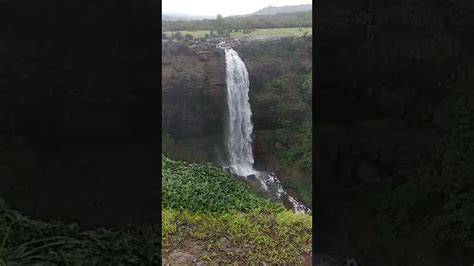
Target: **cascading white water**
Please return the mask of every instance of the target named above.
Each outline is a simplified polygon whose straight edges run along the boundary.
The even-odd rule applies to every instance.
[[[252,136],[253,128],[251,107],[249,101],[249,78],[247,69],[237,52],[229,47],[222,46],[218,46],[225,49],[226,69],[227,99],[228,115],[225,127],[225,144],[228,156],[229,164],[227,168],[234,174],[245,177],[253,175],[259,183],[261,189],[269,193],[272,197],[280,199],[284,197],[291,203],[295,212],[310,212],[309,208],[301,204],[284,191],[279,181],[274,174],[255,170],[253,166],[254,162],[252,147]]]
[[[250,106],[248,93],[249,91],[249,82],[248,73],[245,65],[238,55],[237,52],[230,48],[225,50],[226,66],[227,99],[228,113],[228,119],[225,130],[226,148],[228,153],[229,167],[232,172],[240,176],[248,176],[256,172],[253,168],[254,159],[252,149],[252,140],[251,135],[253,130],[253,126],[251,118],[252,114]]]

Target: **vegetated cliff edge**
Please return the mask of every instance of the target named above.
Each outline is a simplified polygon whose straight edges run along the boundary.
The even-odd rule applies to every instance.
[[[256,167],[263,170],[276,172],[285,185],[291,189],[290,193],[303,194],[305,203],[311,206],[311,180],[310,149],[310,131],[302,131],[299,125],[305,122],[309,129],[311,122],[311,88],[312,48],[311,36],[304,38],[284,38],[273,40],[248,42],[235,47],[248,69],[250,81],[250,102],[253,114],[254,128],[254,151],[256,158]],[[226,111],[225,84],[225,59],[223,50],[201,46],[188,47],[184,44],[165,44],[162,51],[163,57],[163,113],[162,120],[164,137],[163,152],[172,158],[198,162],[212,161],[218,164],[225,160],[223,132]],[[298,159],[307,158],[305,162],[307,167],[301,167]],[[302,151],[302,142],[306,135],[305,150]],[[293,146],[293,153],[284,153]],[[305,157],[298,153],[298,152],[306,152]],[[304,191],[299,191],[304,187]]]

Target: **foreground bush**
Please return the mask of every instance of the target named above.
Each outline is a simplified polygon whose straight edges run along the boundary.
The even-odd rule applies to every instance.
[[[133,226],[120,230],[99,229],[81,232],[77,224],[48,223],[31,219],[5,207],[0,201],[0,265],[161,265],[160,239],[160,229],[158,225],[148,226]]]
[[[163,156],[162,159],[162,203],[164,208],[175,209],[184,209],[196,212],[224,212],[233,210],[247,212],[258,208],[262,208],[276,211],[285,209],[281,204],[274,203],[268,200],[258,197],[251,189],[222,170],[209,164],[205,165],[201,164],[192,164],[185,162],[181,162],[173,161]]]

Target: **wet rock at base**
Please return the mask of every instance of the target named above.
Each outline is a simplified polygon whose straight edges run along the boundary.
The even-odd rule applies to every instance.
[[[246,179],[251,180],[256,180],[256,178],[255,174],[253,174],[248,176],[247,175]]]

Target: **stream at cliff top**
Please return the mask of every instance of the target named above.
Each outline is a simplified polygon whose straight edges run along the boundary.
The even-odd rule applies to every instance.
[[[295,212],[311,212],[309,208],[300,203],[294,198],[284,191],[280,182],[274,173],[259,171],[254,168],[254,158],[252,148],[252,136],[253,128],[251,107],[249,101],[249,78],[247,68],[236,51],[229,47],[218,46],[225,49],[226,70],[227,104],[227,120],[224,128],[225,144],[228,160],[228,164],[223,167],[233,174],[243,178],[250,183],[256,185],[258,190],[273,199],[285,202],[290,205]]]

